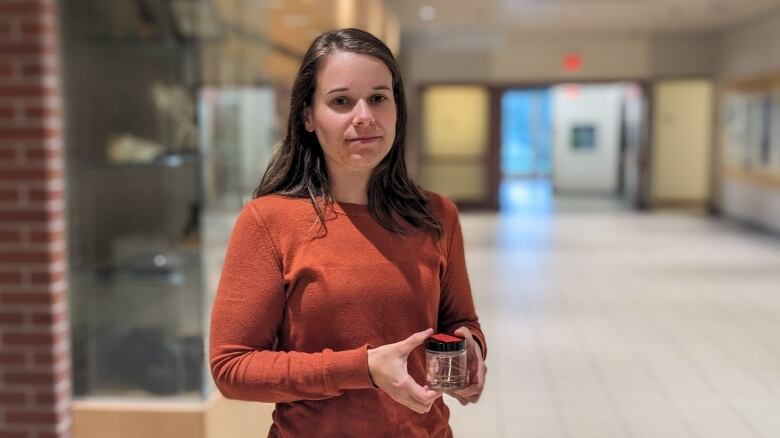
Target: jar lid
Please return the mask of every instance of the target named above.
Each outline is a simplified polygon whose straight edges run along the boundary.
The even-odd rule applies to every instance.
[[[466,346],[466,342],[464,338],[441,333],[440,334],[436,334],[426,339],[425,345],[425,349],[437,352],[448,352],[465,350]]]

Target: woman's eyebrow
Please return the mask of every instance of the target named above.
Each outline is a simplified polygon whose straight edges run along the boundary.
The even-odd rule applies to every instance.
[[[341,88],[336,88],[332,89],[325,94],[331,94],[331,93],[348,91],[350,89],[345,87],[339,87]],[[390,87],[384,85],[380,85],[373,88],[375,90],[384,90],[391,91]]]

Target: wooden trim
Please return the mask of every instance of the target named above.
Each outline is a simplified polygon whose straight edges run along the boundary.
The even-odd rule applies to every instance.
[[[738,92],[766,92],[775,88],[780,88],[780,72],[776,72],[769,74],[765,74],[744,79],[727,82],[722,87],[725,91]]]
[[[704,200],[671,199],[658,198],[660,199],[653,199],[653,207],[656,208],[681,209],[688,210],[692,210],[700,212],[706,212],[708,209],[708,201]]]
[[[488,87],[489,99],[489,125],[488,127],[489,133],[487,157],[487,177],[488,181],[487,196],[486,200],[488,204],[487,209],[498,211],[500,207],[499,202],[499,189],[502,178],[501,161],[501,138],[502,118],[501,103],[502,93],[500,89],[494,86]]]
[[[115,438],[135,438],[141,436],[148,438],[215,438],[239,436],[242,431],[251,430],[267,431],[271,427],[274,405],[269,403],[249,403],[227,399],[215,388],[205,399],[183,399],[147,398],[131,400],[107,397],[99,397],[73,401],[72,407],[74,435],[83,438],[101,438],[108,436]]]
[[[735,180],[748,183],[753,185],[766,187],[774,189],[780,190],[780,171],[774,171],[766,169],[752,169],[748,170],[739,168],[732,165],[725,164],[721,167],[722,171],[722,175],[727,179]]]

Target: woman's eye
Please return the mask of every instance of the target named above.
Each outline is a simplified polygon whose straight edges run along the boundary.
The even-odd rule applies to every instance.
[[[338,105],[344,105],[348,103],[348,99],[343,97],[338,97],[332,100],[333,104]]]
[[[387,97],[384,95],[375,95],[372,100],[375,102],[383,102],[387,100]]]

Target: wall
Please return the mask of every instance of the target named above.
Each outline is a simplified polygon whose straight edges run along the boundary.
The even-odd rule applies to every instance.
[[[0,377],[0,436],[22,438],[63,438],[71,436],[71,363],[69,346],[68,291],[66,277],[64,180],[61,87],[58,77],[60,69],[60,50],[57,38],[57,3],[53,0],[0,0]]]
[[[610,195],[616,193],[617,187],[621,100],[623,92],[623,85],[601,85],[569,86],[555,86],[552,91],[552,111],[554,135],[553,139],[553,183],[557,192],[585,192]],[[572,146],[572,127],[587,125],[595,127],[595,148],[591,150],[581,149],[576,151]]]
[[[780,71],[780,51],[776,50],[780,42],[780,9],[773,14],[766,15],[729,31],[723,34],[719,41],[719,55],[717,61],[717,74],[719,89],[731,81],[749,79],[765,75],[777,75]],[[725,216],[765,228],[780,231],[780,180],[753,179],[746,175],[732,175],[719,171],[716,186],[717,195],[716,204]],[[720,121],[717,123],[719,133]]]
[[[497,34],[467,35],[443,35],[435,38],[409,37],[402,40],[401,62],[410,110],[408,143],[411,150],[409,168],[414,175],[419,175],[419,169],[414,158],[421,142],[421,132],[418,99],[419,85],[429,83],[454,82],[474,82],[503,86],[584,80],[647,79],[687,76],[711,76],[714,70],[716,45],[711,35],[678,34],[655,36],[638,33],[583,33],[579,34],[538,33],[534,34],[515,34],[504,37]],[[575,73],[564,72],[561,65],[563,56],[575,50],[583,56],[583,68]]]
[[[710,36],[678,34],[653,37],[637,33],[596,33],[576,34],[539,33],[535,34],[516,34],[503,37],[497,35],[453,36],[446,35],[435,38],[411,37],[403,40],[403,63],[405,70],[404,80],[409,84],[433,81],[448,81],[521,82],[541,82],[595,79],[633,79],[678,76],[710,75],[713,71],[715,58],[715,46]],[[581,70],[575,73],[565,72],[561,66],[563,55],[575,51],[582,55],[583,63]]]

